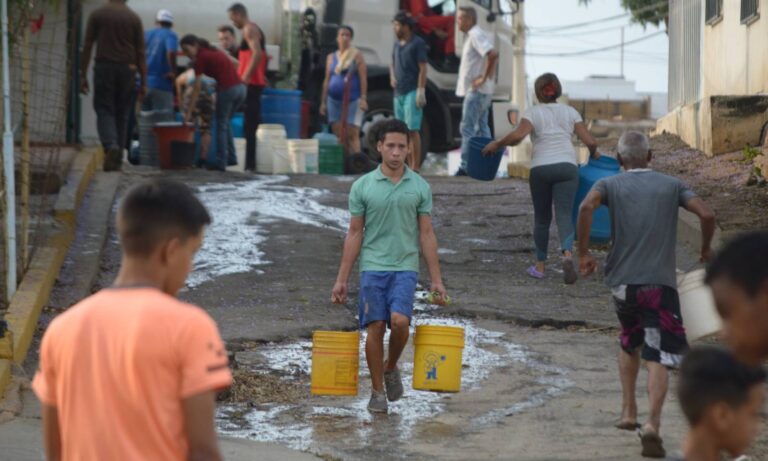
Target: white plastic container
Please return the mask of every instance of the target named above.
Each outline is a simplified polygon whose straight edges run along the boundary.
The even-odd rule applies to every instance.
[[[257,130],[257,161],[256,168],[259,173],[268,174],[274,174],[274,165],[275,149],[279,149],[282,143],[285,143],[286,137],[286,132],[284,126],[277,124],[260,124]]]
[[[246,142],[244,138],[234,138],[234,143],[238,165],[228,166],[226,171],[241,172],[245,172],[245,158]]]
[[[704,283],[705,275],[705,270],[701,269],[678,276],[678,289],[681,307],[681,311],[688,341],[693,341],[711,336],[719,332],[722,327],[722,320],[717,311],[711,289]]]
[[[304,173],[315,174],[319,173],[319,141],[316,139],[290,139],[288,142],[289,157],[291,162],[291,171],[295,173]]]
[[[284,139],[273,138],[271,142],[272,158],[272,174],[283,174],[292,173],[292,167],[288,147],[288,141]]]

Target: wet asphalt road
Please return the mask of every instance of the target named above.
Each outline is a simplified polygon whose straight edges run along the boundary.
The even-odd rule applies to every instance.
[[[404,400],[393,405],[390,416],[374,418],[365,411],[369,389],[366,367],[361,361],[360,394],[357,398],[309,397],[309,339],[313,330],[353,330],[356,325],[356,308],[328,303],[340,256],[346,223],[346,201],[352,178],[323,176],[262,177],[194,171],[170,174],[196,189],[215,217],[189,285],[180,297],[205,307],[216,320],[239,366],[256,374],[272,376],[280,382],[272,403],[268,397],[252,403],[223,405],[219,417],[220,429],[227,434],[272,441],[335,459],[640,459],[636,436],[613,430],[621,394],[615,370],[615,321],[607,289],[599,276],[565,287],[555,264],[545,280],[533,281],[523,271],[533,261],[532,212],[527,182],[506,179],[486,183],[464,178],[428,177],[434,196],[434,220],[445,284],[455,303],[440,311],[423,308],[415,320],[435,324],[460,324],[467,329],[463,391],[450,396],[409,390]],[[110,284],[119,265],[119,249],[112,225],[95,290]],[[684,426],[674,403],[667,406],[665,431],[670,449],[678,445]],[[132,184],[157,173],[134,169],[125,174],[118,197]],[[679,267],[689,267],[693,258],[682,248]],[[412,351],[409,347],[402,362],[408,377]],[[549,254],[556,260],[555,228]],[[426,268],[422,267],[421,284],[429,284]],[[293,398],[287,402],[277,394],[290,391]],[[357,281],[351,280],[353,300]]]

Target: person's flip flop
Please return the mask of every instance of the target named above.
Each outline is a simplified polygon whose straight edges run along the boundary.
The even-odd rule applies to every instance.
[[[659,435],[653,432],[643,431],[638,431],[641,440],[642,448],[641,454],[643,457],[654,458],[666,458],[666,452],[663,446],[663,440]]]
[[[544,273],[537,270],[535,266],[530,266],[526,271],[529,276],[536,279],[543,279],[544,277]]]
[[[614,427],[621,430],[632,431],[636,431],[642,427],[639,423],[633,423],[625,421],[623,421],[614,425]]]

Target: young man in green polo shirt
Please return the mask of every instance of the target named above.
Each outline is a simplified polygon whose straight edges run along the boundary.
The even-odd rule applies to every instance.
[[[439,293],[438,302],[446,298],[446,291],[442,282],[437,251],[438,247],[431,220],[432,196],[428,183],[405,165],[409,143],[409,128],[400,120],[387,120],[374,127],[377,137],[377,149],[382,157],[382,164],[374,171],[358,179],[352,186],[349,198],[349,208],[352,215],[337,279],[332,294],[332,303],[347,303],[347,281],[355,262],[360,254],[360,273],[359,317],[361,329],[367,329],[366,356],[372,380],[372,395],[368,405],[369,411],[387,413],[389,401],[400,400],[404,391],[397,363],[409,337],[409,329],[419,268],[419,245],[426,260],[431,280],[431,291]],[[384,360],[384,336],[388,325],[391,330],[388,357]]]

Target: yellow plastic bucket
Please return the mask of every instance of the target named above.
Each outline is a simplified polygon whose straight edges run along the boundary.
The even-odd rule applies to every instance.
[[[420,325],[416,327],[414,340],[415,350],[414,354],[413,389],[442,392],[459,392],[461,385],[462,355],[464,344],[464,329],[460,327]]]
[[[315,395],[357,395],[358,391],[359,353],[359,332],[314,331],[313,336],[311,382],[311,393]]]

